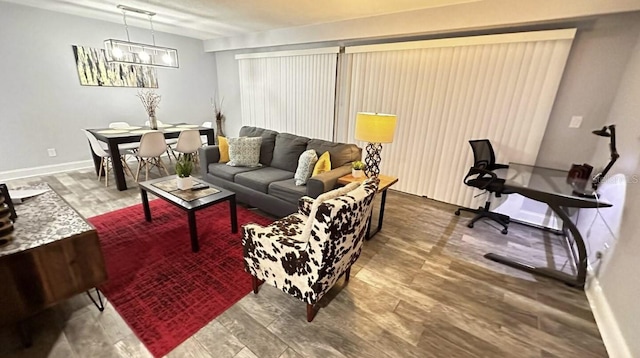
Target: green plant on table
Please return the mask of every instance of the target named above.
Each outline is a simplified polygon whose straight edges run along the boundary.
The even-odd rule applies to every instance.
[[[357,170],[364,170],[365,166],[365,164],[361,161],[356,161],[352,162],[352,169]]]
[[[192,158],[192,154],[183,154],[177,162],[175,168],[176,173],[178,177],[185,178],[190,176],[194,168],[194,166]]]

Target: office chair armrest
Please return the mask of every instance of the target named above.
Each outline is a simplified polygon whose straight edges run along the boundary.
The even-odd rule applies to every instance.
[[[475,167],[471,167],[468,172],[464,179],[464,183],[470,186],[474,186],[469,183],[471,176],[477,176],[472,180],[477,180],[482,179],[488,176],[491,179],[486,182],[486,184],[477,188],[484,190],[493,182],[498,179],[497,175],[493,172],[485,169]]]

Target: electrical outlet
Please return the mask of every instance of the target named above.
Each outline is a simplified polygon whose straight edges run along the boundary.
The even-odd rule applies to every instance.
[[[55,148],[51,148],[47,149],[49,157],[56,157],[57,155]]]
[[[571,119],[569,126],[569,128],[579,128],[581,125],[583,118],[582,116],[572,116]]]

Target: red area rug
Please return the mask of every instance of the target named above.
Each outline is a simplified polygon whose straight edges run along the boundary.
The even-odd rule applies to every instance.
[[[251,291],[251,278],[244,271],[242,253],[240,225],[251,222],[267,225],[272,221],[241,207],[237,208],[239,232],[232,235],[229,214],[229,204],[225,202],[196,212],[200,249],[199,253],[192,253],[191,248],[186,212],[158,199],[150,202],[152,222],[146,222],[141,204],[125,208],[88,219],[97,229],[102,247],[109,280],[100,287],[110,302],[153,355],[157,357],[165,355]]]

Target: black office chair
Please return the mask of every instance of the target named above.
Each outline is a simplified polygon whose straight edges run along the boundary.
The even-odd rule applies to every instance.
[[[507,234],[510,217],[506,215],[493,212],[490,211],[491,200],[492,194],[499,198],[503,194],[510,194],[510,192],[504,188],[505,179],[499,179],[493,171],[497,169],[508,168],[508,165],[500,164],[496,163],[493,147],[488,139],[483,139],[479,140],[469,140],[474,156],[474,164],[470,169],[464,179],[464,183],[469,186],[488,191],[489,195],[484,207],[480,207],[477,209],[472,209],[461,207],[456,210],[455,215],[460,215],[461,210],[476,213],[475,217],[467,224],[468,228],[473,228],[475,222],[483,218],[488,218],[503,226],[502,234]]]

